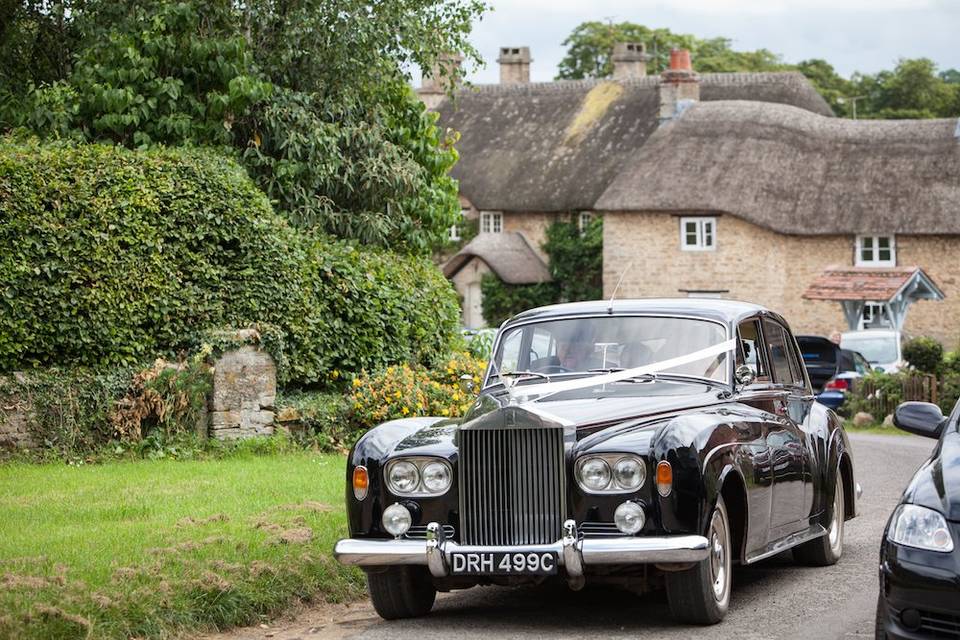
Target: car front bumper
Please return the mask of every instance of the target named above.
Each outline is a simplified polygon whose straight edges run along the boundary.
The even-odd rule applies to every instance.
[[[880,599],[878,615],[882,619],[888,637],[899,640],[916,640],[930,638],[960,638],[960,562],[956,553],[946,554],[903,547],[885,540],[880,568]],[[955,535],[960,532],[960,525],[952,525],[955,529]]]
[[[592,539],[579,537],[575,522],[569,519],[564,525],[563,535],[556,543],[541,545],[483,546],[461,545],[444,537],[442,528],[436,523],[428,524],[426,540],[396,539],[392,540],[344,539],[337,542],[334,549],[334,556],[341,564],[374,567],[401,565],[426,565],[434,577],[441,578],[450,575],[450,553],[458,552],[555,552],[568,577],[583,577],[585,565],[622,565],[660,563],[665,564],[682,564],[702,561],[709,556],[709,544],[706,537],[694,535],[643,537],[628,536]]]

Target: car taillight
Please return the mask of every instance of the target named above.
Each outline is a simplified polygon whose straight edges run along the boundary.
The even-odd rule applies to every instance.
[[[832,379],[825,385],[825,389],[834,390],[848,390],[850,387],[850,382],[846,379]]]

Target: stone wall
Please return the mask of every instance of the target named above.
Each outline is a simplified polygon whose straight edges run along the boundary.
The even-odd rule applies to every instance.
[[[717,216],[715,251],[684,251],[680,249],[679,217],[665,213],[616,212],[604,214],[604,297],[610,296],[622,272],[626,269],[618,297],[685,296],[690,291],[722,291],[722,297],[755,302],[782,313],[796,333],[826,334],[847,329],[839,302],[803,300],[802,293],[825,268],[832,266],[853,266],[855,237],[848,235],[812,236],[789,236],[770,231],[727,214]],[[942,342],[949,349],[957,348],[960,333],[956,319],[960,310],[960,264],[953,258],[960,249],[960,237],[897,235],[897,265],[921,267],[945,292],[945,301],[914,303],[908,314],[905,330],[912,335],[928,335]]]
[[[214,369],[213,390],[209,401],[210,421],[209,435],[221,439],[233,439],[272,434],[274,430],[274,409],[276,397],[276,368],[272,356],[256,347],[247,345],[225,353],[216,361]]]
[[[37,443],[27,427],[30,408],[21,398],[6,396],[0,399],[0,437],[0,453],[4,450],[32,449],[37,447]]]

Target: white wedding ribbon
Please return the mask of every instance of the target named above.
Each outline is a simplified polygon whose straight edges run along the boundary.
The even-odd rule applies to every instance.
[[[734,351],[737,347],[735,338],[724,342],[684,355],[642,366],[609,373],[566,381],[541,383],[521,386],[517,385],[512,387],[506,385],[511,398],[522,401],[533,396],[539,396],[536,400],[565,391],[582,389],[629,379],[649,374],[653,374],[694,362],[710,357]]]

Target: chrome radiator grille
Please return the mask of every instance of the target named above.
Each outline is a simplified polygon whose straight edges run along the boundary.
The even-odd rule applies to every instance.
[[[464,430],[460,432],[459,458],[460,514],[461,543],[475,545],[512,545],[553,543],[560,538],[566,510],[566,477],[562,428],[507,428],[492,430]]]

